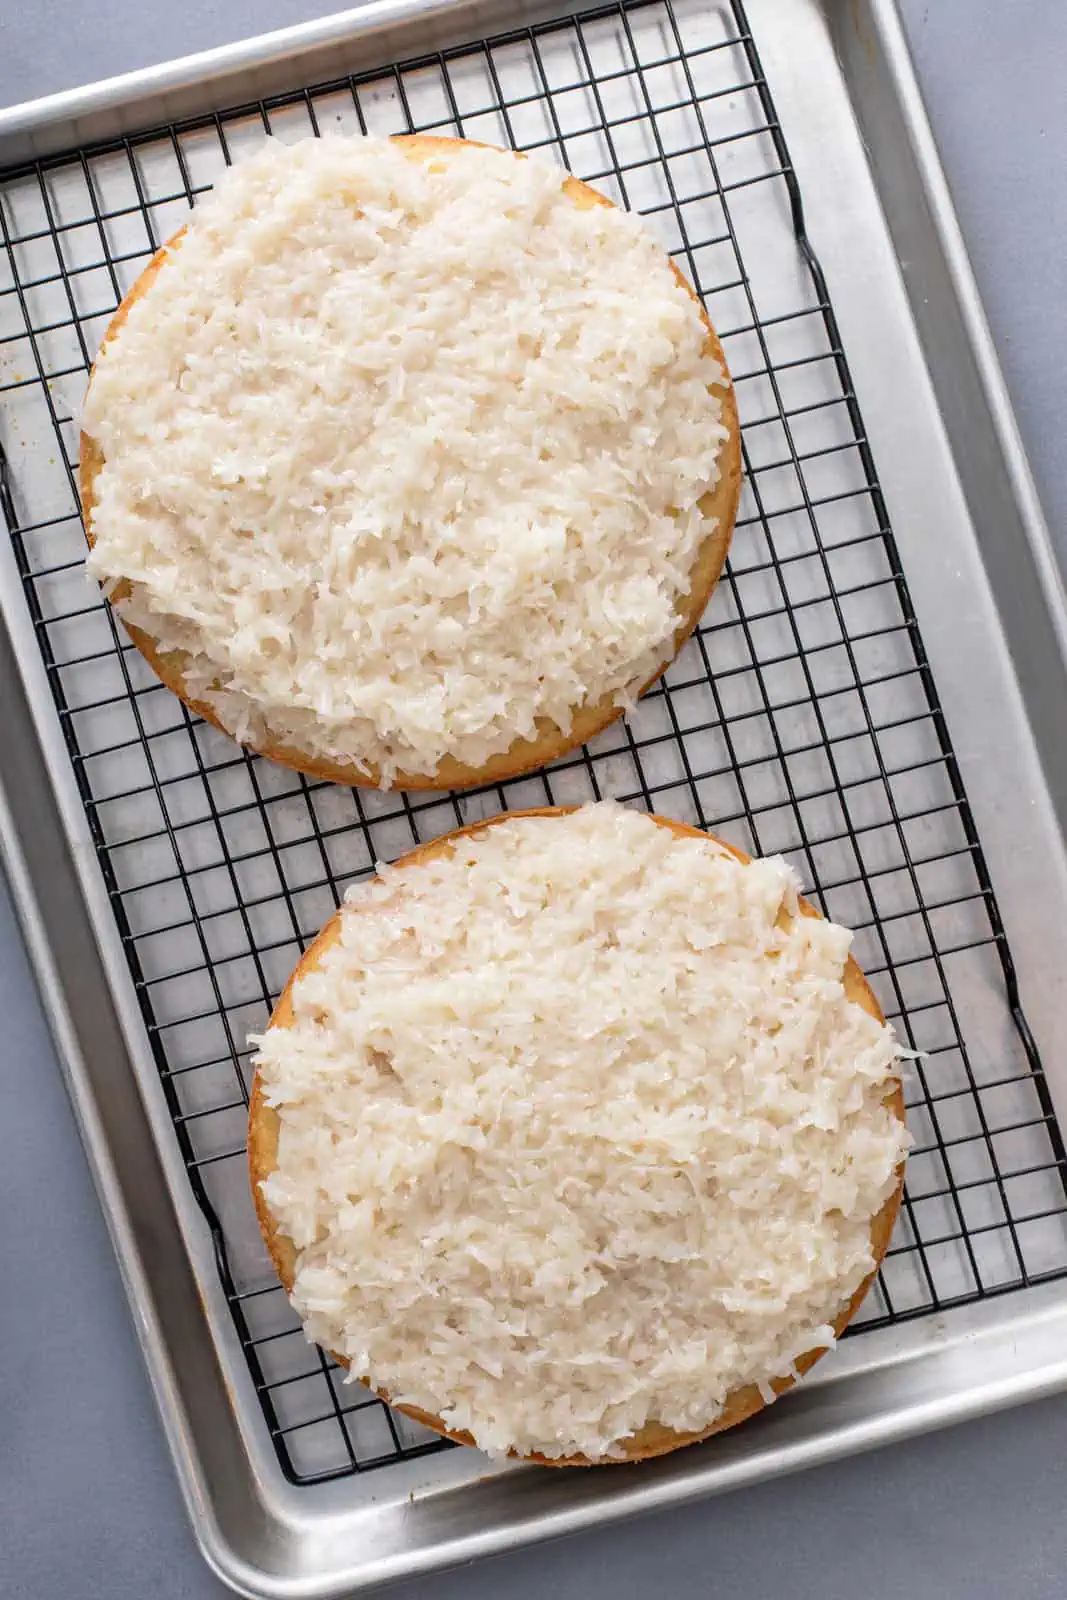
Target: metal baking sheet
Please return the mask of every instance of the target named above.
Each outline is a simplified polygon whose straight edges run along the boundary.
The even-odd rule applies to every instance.
[[[0,114],[0,219],[8,252],[0,281],[0,510],[12,536],[0,553],[0,692],[4,697],[0,824],[5,858],[192,1517],[208,1560],[231,1585],[251,1595],[333,1595],[758,1479],[1067,1385],[1067,1204],[1056,1106],[1067,1115],[1067,1066],[1055,1023],[1064,1006],[1067,752],[1057,727],[1067,688],[1067,607],[891,2],[859,0],[651,0],[577,15],[540,6],[382,0],[354,12]],[[346,883],[420,839],[504,806],[584,798],[597,791],[712,826],[745,846],[787,852],[829,912],[858,927],[858,953],[904,1036],[926,1053],[908,1075],[909,1116],[918,1141],[903,1222],[861,1326],[788,1401],[737,1432],[635,1470],[553,1475],[446,1448],[346,1386],[302,1340],[259,1245],[243,1174],[246,1038]],[[423,127],[546,152],[644,214],[705,295],[738,383],[748,479],[730,568],[693,644],[625,725],[541,777],[456,797],[355,795],[279,772],[188,718],[142,668],[80,571],[84,546],[70,475],[87,366],[118,297],[228,159],[266,136]]]

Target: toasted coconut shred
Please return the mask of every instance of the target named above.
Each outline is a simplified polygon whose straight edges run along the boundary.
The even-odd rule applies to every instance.
[[[186,651],[185,686],[241,741],[269,740],[392,778],[398,770],[431,774],[445,754],[476,767],[548,718],[566,732],[579,705],[627,700],[667,659],[698,549],[717,526],[698,504],[719,479],[724,372],[706,350],[706,327],[664,253],[634,218],[612,207],[581,208],[562,191],[562,171],[499,151],[464,147],[428,162],[380,139],[331,138],[268,144],[222,177],[149,289],[99,356],[82,423],[105,457],[97,479],[91,569],[107,585],[132,584],[119,609],[167,650]]]
[[[557,819],[517,819],[459,841],[450,856],[389,870],[349,894],[339,940],[293,988],[293,1022],[254,1041],[266,1096],[281,1117],[277,1167],[262,1187],[272,1215],[298,1251],[292,1297],[310,1338],[350,1360],[350,1375],[469,1434],[488,1452],[611,1458],[649,1420],[684,1433],[708,1428],[737,1387],[788,1375],[801,1353],[834,1342],[831,1323],[872,1268],[871,1222],[892,1191],[909,1136],[883,1100],[899,1059],[895,1035],[843,995],[849,932],[798,913],[796,876],[781,859],[743,865],[710,840],[676,837],[641,814],[603,803]]]

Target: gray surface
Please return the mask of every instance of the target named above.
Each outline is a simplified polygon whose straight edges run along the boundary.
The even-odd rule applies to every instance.
[[[5,1429],[0,1463],[0,1595],[15,1597],[155,1595],[164,1600],[223,1593],[199,1563],[179,1505],[115,1269],[6,901],[0,904],[0,1015],[4,1020],[4,1070],[0,1077],[0,1125],[9,1131],[0,1191],[6,1250],[0,1309],[0,1401]],[[429,1591],[439,1600],[546,1592],[569,1596],[705,1595],[815,1597],[1039,1597],[1062,1595],[1067,1558],[1060,1471],[1066,1399],[597,1537],[591,1536],[392,1593],[404,1598]],[[1067,45],[1067,9],[1057,0],[903,0],[923,81],[984,295],[1054,531],[1067,527],[1067,474],[1060,448],[1067,271],[1060,243],[1067,223],[1067,125],[1053,114]],[[10,6],[0,27],[0,104],[306,17],[294,0],[173,7],[109,0],[90,23],[69,0]]]

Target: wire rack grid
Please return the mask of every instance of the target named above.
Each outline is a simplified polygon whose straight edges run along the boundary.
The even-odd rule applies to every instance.
[[[709,827],[748,850],[789,855],[821,909],[856,929],[856,953],[907,1046],[923,1053],[908,1069],[909,1124],[916,1139],[900,1226],[857,1327],[872,1327],[1067,1273],[1065,1152],[1018,999],[1011,958],[918,630],[822,273],[806,235],[800,191],[740,2],[641,0],[615,5],[0,173],[0,492],[47,671],[189,1177],[212,1233],[227,1299],[283,1472],[298,1484],[347,1475],[445,1446],[356,1387],[305,1342],[259,1243],[243,1168],[250,1034],[261,1027],[295,960],[352,882],[416,842],[505,808],[610,796]],[[93,354],[119,299],[224,165],[268,136],[290,139],[328,130],[459,134],[548,155],[642,214],[708,302],[735,380],[743,424],[745,486],[729,568],[695,637],[632,714],[579,753],[530,778],[452,796],[359,792],[314,782],[253,757],[190,715],[154,678],[87,581],[76,492],[77,412]]]

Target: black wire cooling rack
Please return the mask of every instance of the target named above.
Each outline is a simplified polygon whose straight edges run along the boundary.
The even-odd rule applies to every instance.
[[[823,276],[806,234],[800,192],[741,4],[657,0],[612,6],[0,173],[0,221],[8,258],[0,284],[0,438],[8,445],[0,492],[58,711],[189,1177],[214,1238],[222,1282],[283,1471],[301,1484],[353,1473],[444,1445],[353,1386],[305,1342],[259,1245],[243,1170],[249,1033],[261,1027],[293,964],[350,883],[414,843],[503,808],[612,796],[709,827],[749,850],[789,854],[823,910],[857,929],[856,953],[907,1046],[924,1053],[908,1070],[909,1121],[916,1140],[900,1224],[859,1329],[938,1310],[1067,1272],[1064,1150],[1019,1000],[1012,960],[918,630]],[[119,298],[225,163],[264,137],[365,130],[449,132],[547,154],[644,216],[706,298],[733,371],[743,423],[746,484],[728,571],[693,641],[631,716],[578,754],[531,778],[453,796],[362,792],[316,783],[250,756],[192,716],[154,679],[83,575],[84,539],[76,504],[77,409],[92,356]]]

